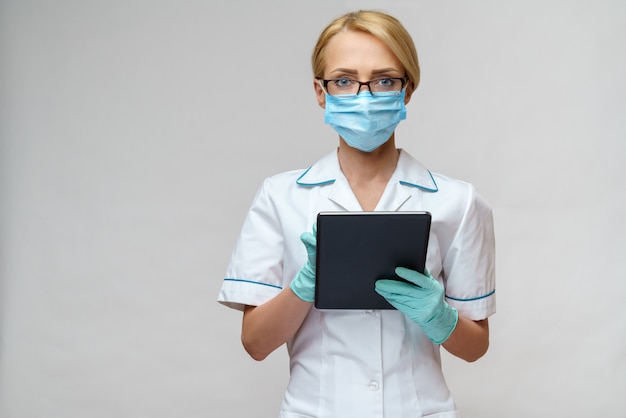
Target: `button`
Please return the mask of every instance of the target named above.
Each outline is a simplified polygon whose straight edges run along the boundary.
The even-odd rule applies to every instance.
[[[373,380],[369,382],[369,388],[373,391],[377,391],[379,388],[379,383],[377,381]]]

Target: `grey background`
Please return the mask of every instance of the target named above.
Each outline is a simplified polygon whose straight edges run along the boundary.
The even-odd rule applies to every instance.
[[[338,144],[315,101],[309,59],[317,35],[330,20],[345,11],[365,7],[381,8],[398,16],[415,38],[424,74],[397,134],[397,142],[434,171],[471,181],[494,208],[498,250],[498,312],[492,319],[492,345],[486,357],[471,365],[444,354],[445,373],[465,417],[550,417],[626,416],[626,319],[622,307],[626,285],[624,242],[626,127],[626,3],[617,0],[435,1],[229,1],[76,1],[6,0],[0,2],[0,274],[0,414],[1,418],[81,417],[276,417],[288,372],[284,348],[258,364],[246,356],[239,342],[240,314],[217,304],[215,300],[237,234],[255,191],[265,176],[289,169],[305,168]]]

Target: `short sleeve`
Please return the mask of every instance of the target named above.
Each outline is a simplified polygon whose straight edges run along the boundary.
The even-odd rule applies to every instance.
[[[218,296],[218,302],[235,309],[242,310],[245,305],[258,306],[273,298],[282,290],[283,235],[274,204],[268,191],[267,179],[257,193],[243,223],[241,232],[232,254],[221,289]]]
[[[482,320],[495,313],[495,241],[492,210],[482,198],[475,191],[473,187],[469,185],[470,192],[466,208],[458,229],[443,261],[444,280],[446,289],[446,301],[457,309],[461,315],[473,320]]]

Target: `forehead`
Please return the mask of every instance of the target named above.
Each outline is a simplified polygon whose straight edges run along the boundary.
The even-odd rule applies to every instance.
[[[380,40],[374,36],[368,33],[357,31],[342,31],[331,38],[326,47],[325,58],[325,71],[326,75],[330,75],[340,69],[343,70],[349,69],[361,75],[366,75],[380,69],[391,68],[403,74],[403,67],[399,60],[391,50]]]

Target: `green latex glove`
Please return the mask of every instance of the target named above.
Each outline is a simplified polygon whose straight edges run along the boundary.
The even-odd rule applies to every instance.
[[[426,271],[426,275],[403,267],[397,267],[395,271],[397,275],[411,283],[395,280],[385,279],[377,280],[375,290],[397,309],[406,315],[413,321],[420,325],[427,336],[434,344],[441,344],[446,341],[455,328],[458,321],[458,311],[446,303],[444,299],[444,287],[438,282]]]
[[[307,302],[313,302],[315,297],[316,257],[316,223],[313,226],[312,232],[305,232],[301,234],[300,238],[305,246],[308,256],[307,261],[305,264],[295,276],[290,285],[291,290],[301,299]]]

